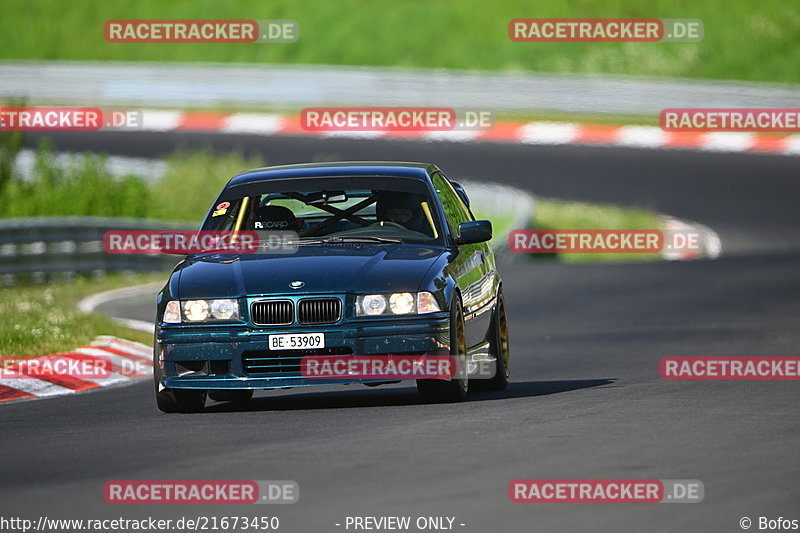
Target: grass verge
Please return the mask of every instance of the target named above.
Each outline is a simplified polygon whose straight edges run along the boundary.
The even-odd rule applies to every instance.
[[[247,158],[237,152],[221,154],[208,150],[179,151],[167,158],[167,169],[164,178],[155,182],[136,175],[115,176],[108,170],[104,156],[90,153],[76,156],[66,163],[57,162],[50,146],[45,142],[38,149],[36,162],[30,176],[18,176],[9,171],[17,154],[10,149],[0,153],[0,200],[4,208],[0,213],[0,218],[48,216],[85,216],[126,217],[199,223],[226,182],[237,172],[264,165],[263,159]],[[0,147],[13,144],[7,138],[0,131]]]
[[[755,3],[745,0],[658,0],[644,3],[625,0],[540,1],[534,4],[521,0],[441,0],[433,3],[427,0],[339,0],[284,0],[280,1],[240,0],[236,2],[135,0],[66,2],[59,0],[5,0],[0,3],[0,35],[5,36],[0,58],[34,59],[145,61],[192,61],[389,66],[550,72],[557,73],[593,73],[786,82],[800,83],[800,45],[800,8],[796,0],[777,0]],[[704,21],[704,40],[693,43],[519,43],[510,40],[507,29],[512,18],[697,18]],[[107,43],[102,32],[104,21],[116,19],[294,19],[300,24],[299,40],[286,44],[231,44]]]
[[[71,282],[55,283],[39,286],[24,286],[1,289],[0,308],[0,354],[18,356],[44,355],[72,349],[89,343],[99,335],[112,335],[150,345],[153,339],[151,334],[126,328],[101,313],[83,314],[74,307],[80,299],[96,292],[163,280],[165,274],[138,274],[133,276],[111,275],[99,280],[80,277]]]
[[[533,227],[539,229],[652,229],[661,230],[665,229],[657,212],[642,208],[636,208],[578,202],[536,197]],[[556,259],[572,263],[650,261],[661,260],[660,254],[630,254],[596,253],[587,254],[575,253],[563,254],[529,254],[535,259]]]
[[[514,229],[518,229],[513,227],[515,220],[514,214],[509,212],[495,212],[482,209],[480,205],[473,204],[471,207],[476,220],[491,220],[493,231],[493,237],[489,244],[495,249],[501,246],[505,246],[505,240],[508,233]]]

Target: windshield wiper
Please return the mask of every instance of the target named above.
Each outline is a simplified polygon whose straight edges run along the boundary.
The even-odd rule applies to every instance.
[[[324,238],[309,240],[302,240],[297,244],[306,245],[330,244],[347,243],[368,243],[391,244],[399,244],[403,242],[402,240],[375,236],[333,236]]]
[[[399,244],[403,242],[401,239],[375,236],[333,236],[328,239],[337,239],[331,242],[372,242],[386,244]]]

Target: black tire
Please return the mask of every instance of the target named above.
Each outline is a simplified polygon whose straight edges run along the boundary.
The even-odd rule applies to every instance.
[[[208,397],[212,400],[222,402],[245,402],[251,399],[253,396],[254,391],[251,389],[210,389],[208,392]]]
[[[509,383],[510,371],[510,349],[508,330],[508,322],[504,298],[501,291],[498,295],[496,304],[492,319],[492,337],[490,343],[490,351],[496,359],[495,375],[490,379],[486,380],[482,380],[482,388],[485,390],[500,391],[505,389]]]
[[[207,390],[182,389],[160,388],[161,370],[156,354],[154,357],[154,371],[155,393],[157,406],[162,412],[169,413],[186,413],[199,412],[204,408],[207,394]]]
[[[202,411],[205,405],[207,393],[207,390],[185,389],[175,389],[166,388],[156,392],[157,405],[160,410],[166,413],[192,413]]]
[[[450,353],[456,362],[456,376],[450,380],[417,380],[418,393],[427,401],[438,403],[447,403],[460,402],[466,400],[469,389],[469,380],[467,371],[466,346],[463,311],[460,300],[456,295],[451,307],[450,320],[450,332],[451,346]]]

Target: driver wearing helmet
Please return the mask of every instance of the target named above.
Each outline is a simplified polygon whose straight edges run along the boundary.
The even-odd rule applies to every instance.
[[[376,203],[376,214],[379,221],[393,222],[413,231],[429,234],[429,230],[421,204],[424,200],[423,196],[417,194],[388,191],[381,194]]]

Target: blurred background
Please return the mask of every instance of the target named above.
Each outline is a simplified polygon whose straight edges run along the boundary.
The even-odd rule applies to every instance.
[[[800,78],[796,67],[799,60],[800,10],[793,0],[773,0],[757,4],[744,0],[694,2],[687,0],[580,0],[568,2],[549,0],[533,4],[523,0],[449,0],[360,1],[288,0],[269,2],[239,0],[223,4],[212,0],[179,0],[167,3],[154,0],[87,1],[66,3],[55,0],[5,0],[0,7],[1,58],[21,60],[204,62],[269,64],[376,66],[530,72],[602,74],[796,83]],[[702,42],[667,46],[657,43],[516,43],[509,40],[507,30],[510,19],[528,17],[575,18],[609,17],[630,18],[697,18],[704,21],[705,35]],[[102,37],[102,24],[109,19],[293,19],[300,24],[300,39],[287,45],[209,44],[109,44]]]

